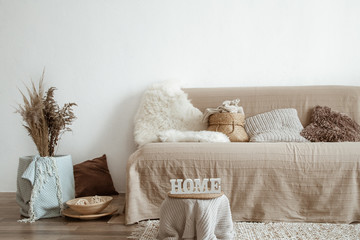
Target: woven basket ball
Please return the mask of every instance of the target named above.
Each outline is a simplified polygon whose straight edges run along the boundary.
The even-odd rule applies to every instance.
[[[224,112],[226,113],[217,113],[210,115],[208,123],[208,131],[212,131],[221,132],[227,135],[229,138],[231,142],[247,142],[249,141],[249,137],[244,128],[245,122],[245,115],[241,113],[228,113]]]

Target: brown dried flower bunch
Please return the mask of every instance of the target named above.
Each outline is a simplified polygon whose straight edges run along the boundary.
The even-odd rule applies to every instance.
[[[25,123],[24,126],[33,140],[41,157],[48,156],[54,156],[55,148],[63,133],[71,130],[68,126],[76,119],[72,107],[77,105],[74,103],[66,103],[61,109],[54,99],[54,91],[57,90],[53,87],[49,88],[45,96],[43,87],[44,71],[39,82],[38,89],[36,89],[35,85],[32,81],[32,88],[26,87],[29,97],[27,99],[24,94],[20,91],[23,97],[24,104],[19,106],[16,112],[20,113]]]

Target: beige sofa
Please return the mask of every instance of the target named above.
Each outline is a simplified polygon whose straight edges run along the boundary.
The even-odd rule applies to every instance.
[[[132,154],[127,165],[126,223],[131,224],[142,220],[159,218],[159,208],[170,187],[170,178],[193,178],[220,177],[222,181],[222,188],[229,199],[234,221],[267,221],[318,222],[348,223],[360,220],[360,142],[328,143],[299,143],[291,142],[269,143],[247,143],[151,143],[145,145]],[[310,122],[311,109],[316,105],[328,106],[335,110],[345,113],[359,123],[360,119],[360,87],[342,86],[303,86],[301,87],[261,87],[184,89],[192,101],[193,105],[203,111],[207,107],[216,107],[225,100],[240,98],[247,117],[279,108],[295,108],[304,127]]]

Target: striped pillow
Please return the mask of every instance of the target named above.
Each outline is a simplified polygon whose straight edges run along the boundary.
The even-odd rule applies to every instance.
[[[308,140],[301,136],[300,133],[302,131],[303,127],[299,119],[297,114],[297,110],[292,108],[286,109],[279,109],[273,110],[269,112],[264,113],[253,116],[246,119],[245,129],[249,136],[251,142],[308,142]]]

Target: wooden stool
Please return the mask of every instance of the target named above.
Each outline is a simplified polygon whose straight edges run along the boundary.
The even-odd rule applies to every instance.
[[[220,194],[220,196],[213,198],[185,198],[182,196],[171,197],[167,196],[163,202],[160,209],[160,220],[159,239],[164,239],[168,240],[173,239],[204,239],[208,240],[217,239],[234,239],[233,225],[230,207],[228,199],[225,195]]]

